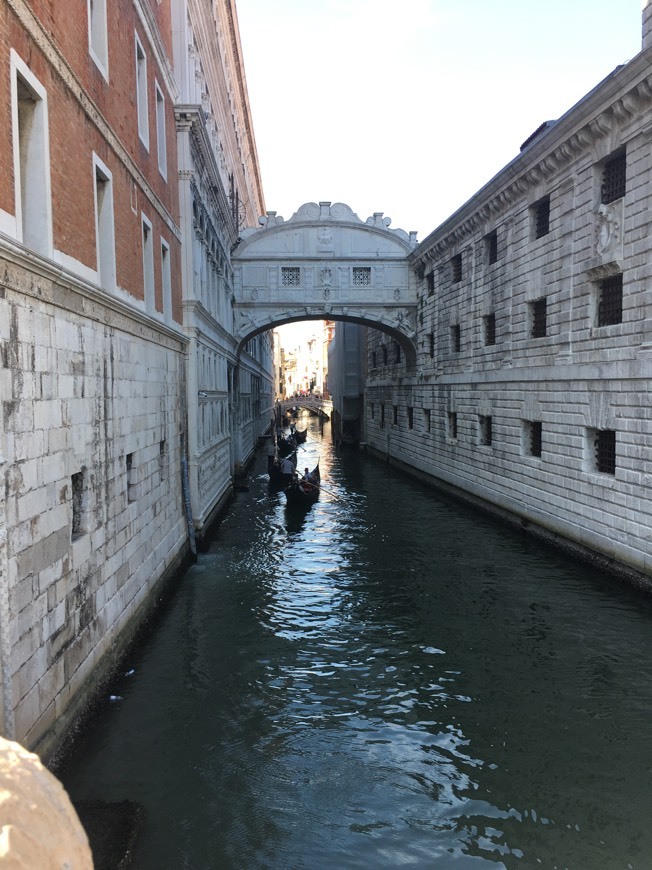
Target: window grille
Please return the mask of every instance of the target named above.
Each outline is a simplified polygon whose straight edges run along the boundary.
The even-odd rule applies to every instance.
[[[300,286],[300,267],[282,267],[282,287],[295,287]]]
[[[615,201],[621,198],[625,195],[626,183],[626,153],[623,149],[622,151],[606,161],[603,168],[601,188],[601,202],[605,204]]]
[[[595,442],[595,451],[596,467],[599,472],[615,475],[616,461],[616,434],[614,430],[601,430],[596,433]]]
[[[492,416],[479,416],[480,432],[480,444],[487,446],[492,446]]]
[[[434,272],[429,272],[426,276],[426,280],[428,296],[434,295],[435,287],[435,279]]]
[[[449,436],[454,439],[458,438],[457,416],[457,412],[448,412],[448,422]]]
[[[547,336],[547,299],[544,297],[535,301],[531,304],[532,320],[531,337],[535,338]]]
[[[462,279],[462,254],[458,254],[451,258],[452,281],[455,283],[459,283]]]
[[[538,239],[548,234],[550,229],[550,197],[547,196],[534,205],[533,209],[534,219],[535,238]]]
[[[427,433],[431,433],[431,414],[430,409],[424,409],[424,419],[425,429]]]
[[[498,258],[498,244],[497,231],[495,230],[488,234],[485,238],[487,257],[488,263],[492,264],[496,262]]]
[[[459,324],[451,325],[451,346],[454,353],[459,353],[461,349],[461,329]]]
[[[393,408],[393,421],[394,425],[398,425],[398,406],[394,405]]]
[[[485,345],[496,345],[496,331],[495,312],[483,317]]]
[[[413,408],[408,406],[407,411],[408,423],[408,427],[409,429],[413,429]]]
[[[371,286],[371,267],[353,267],[353,286]]]
[[[430,333],[429,336],[429,355],[432,359],[434,356],[434,351],[435,345],[434,338],[434,333]]]
[[[531,421],[529,424],[529,441],[530,455],[537,457],[541,457],[542,453],[542,421]]]
[[[597,325],[602,326],[622,323],[622,303],[623,297],[622,274],[618,274],[605,279],[599,283],[598,320]]]

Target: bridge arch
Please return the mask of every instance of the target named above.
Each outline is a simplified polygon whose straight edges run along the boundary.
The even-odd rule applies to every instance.
[[[358,323],[386,333],[402,347],[408,366],[416,363],[417,277],[407,259],[416,245],[416,234],[389,228],[391,221],[379,212],[363,222],[346,204],[322,202],[305,204],[287,221],[270,211],[259,220],[259,227],[244,229],[233,252],[235,329],[239,351],[254,335],[281,325],[302,320],[331,320]]]

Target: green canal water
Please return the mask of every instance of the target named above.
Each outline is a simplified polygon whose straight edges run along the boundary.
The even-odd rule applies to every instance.
[[[336,453],[315,426],[299,462],[311,467],[318,456],[326,488],[307,512],[287,512],[284,495],[268,491],[264,454],[250,471],[249,491],[239,493],[206,552],[181,579],[150,632],[110,690],[121,699],[105,704],[86,731],[60,776],[74,800],[132,801],[142,806],[144,820],[131,865],[136,870],[252,870],[535,867],[592,870],[652,867],[652,607],[649,600],[600,573],[425,488],[355,451]]]

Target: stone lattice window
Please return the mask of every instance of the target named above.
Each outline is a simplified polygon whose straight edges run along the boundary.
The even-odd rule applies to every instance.
[[[353,267],[353,286],[371,286],[371,267]]]
[[[282,267],[281,271],[282,283],[282,287],[296,287],[300,286],[300,267]]]
[[[626,151],[623,149],[604,163],[602,175],[601,188],[601,203],[608,204],[624,197],[626,188]]]
[[[602,326],[622,323],[623,282],[623,278],[622,274],[617,274],[609,277],[601,281],[598,286],[599,291],[597,325]]]

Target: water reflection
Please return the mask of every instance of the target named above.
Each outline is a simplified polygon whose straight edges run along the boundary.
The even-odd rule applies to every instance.
[[[482,516],[448,502],[353,452],[335,456],[314,431],[305,453],[319,460],[326,489],[308,511],[288,511],[282,493],[269,493],[263,462],[219,529],[208,553],[187,573],[162,621],[135,661],[136,677],[115,689],[125,700],[112,708],[85,739],[64,780],[74,796],[138,800],[147,807],[147,822],[133,866],[140,868],[336,868],[526,866],[601,868],[646,867],[652,858],[652,838],[646,818],[651,794],[649,709],[652,701],[650,605],[639,596]]]

